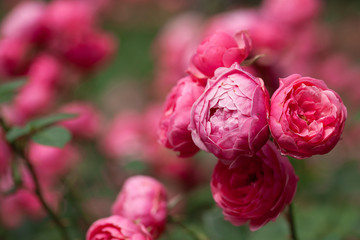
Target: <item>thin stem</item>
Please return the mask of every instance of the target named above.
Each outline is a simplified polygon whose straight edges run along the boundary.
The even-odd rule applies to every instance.
[[[41,204],[44,210],[47,212],[49,216],[57,227],[61,235],[63,240],[70,240],[70,238],[68,233],[64,224],[57,215],[50,207],[46,202],[40,186],[39,180],[32,164],[25,154],[24,149],[23,147],[19,146],[16,141],[10,143],[9,144],[11,148],[24,162],[30,173],[30,174],[35,186],[35,193],[40,201]],[[0,118],[0,124],[5,132],[6,133],[10,129],[2,118]]]
[[[290,229],[290,236],[292,240],[298,240],[296,229],[295,222],[294,211],[292,202],[288,207],[288,211],[287,218]]]

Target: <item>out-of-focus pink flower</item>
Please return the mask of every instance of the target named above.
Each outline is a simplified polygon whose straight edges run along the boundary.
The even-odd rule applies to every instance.
[[[112,215],[119,215],[127,218],[133,221],[137,222],[137,221],[144,225],[149,231],[155,240],[162,233],[165,228],[167,213],[167,195],[165,187],[155,179],[151,177],[138,175],[128,178],[125,182],[122,189],[117,198],[112,208]]]
[[[79,152],[76,148],[69,144],[67,144],[64,148],[60,148],[38,144],[33,142],[31,142],[29,146],[28,156],[30,160],[33,164],[38,174],[42,176],[46,179],[53,180],[57,181],[57,178],[65,174],[73,167],[79,162],[80,158]]]
[[[204,90],[204,87],[197,83],[190,77],[185,77],[179,81],[169,94],[166,100],[161,120],[160,121],[159,142],[164,146],[178,152],[181,157],[189,157],[195,154],[199,149],[193,142],[191,136],[191,132],[187,129],[190,122],[190,114],[193,103],[197,100]]]
[[[65,37],[81,34],[82,31],[92,29],[96,23],[95,13],[91,5],[81,1],[56,0],[52,2],[48,5],[45,13],[43,17],[43,23],[46,28],[50,31],[52,37],[56,38],[60,36]],[[62,37],[61,40],[65,40]]]
[[[239,32],[233,36],[221,31],[220,30],[203,41],[199,46],[195,54],[192,58],[188,70],[188,72],[198,79],[202,79],[201,82],[205,85],[207,79],[213,77],[216,69],[220,67],[229,67],[235,63],[239,64],[244,60],[245,60],[251,50],[251,40],[249,36],[246,32]]]
[[[42,17],[45,11],[46,7],[44,3],[39,1],[27,1],[19,4],[6,16],[1,25],[1,33],[4,37],[9,38],[22,38],[27,39],[30,41],[36,41],[40,37],[41,33],[41,23]]]
[[[317,16],[320,10],[321,6],[321,0],[290,0],[292,1],[284,0],[264,0],[261,8],[261,12],[263,16],[264,16],[272,21],[278,21],[284,24],[299,25],[308,23],[310,19],[311,20],[316,16]]]
[[[278,51],[286,46],[289,36],[288,30],[283,25],[264,19],[260,12],[255,9],[239,9],[241,10],[230,11],[216,15],[209,19],[205,27],[204,36],[210,36],[218,31],[223,31],[231,35],[234,35],[239,32],[244,31],[248,32],[252,41],[255,54],[263,54],[270,50]]]
[[[325,83],[320,80],[295,74],[286,78],[280,79],[280,86],[273,95],[271,100],[270,123],[270,129],[275,141],[282,153],[298,158],[306,158],[316,154],[324,154],[330,152],[339,140],[344,127],[347,116],[347,111],[339,95],[335,92],[327,87]]]
[[[171,20],[162,30],[156,40],[154,46],[154,54],[157,60],[156,79],[155,85],[154,87],[156,92],[162,95],[166,94],[176,83],[181,78],[185,76],[185,72],[188,67],[191,57],[196,50],[197,45],[200,41],[200,34],[202,27],[201,28],[202,21],[200,16],[193,13],[186,13],[178,16]]]
[[[30,58],[30,44],[22,39],[14,38],[5,38],[0,41],[0,77],[14,77],[25,74],[29,66]]]
[[[107,240],[125,240],[129,239],[136,240],[151,240],[153,239],[147,231],[143,225],[133,223],[133,221],[121,216],[112,216],[100,219],[94,222],[87,231],[86,240],[100,240],[98,239]]]
[[[38,85],[48,89],[54,88],[60,85],[60,81],[62,76],[62,67],[60,62],[54,57],[46,54],[42,54],[35,58],[30,66],[28,74],[29,80],[32,84]]]
[[[46,111],[50,109],[50,107],[54,104],[55,98],[55,93],[53,88],[43,84],[39,83],[34,83],[29,81],[25,86],[21,88],[19,92],[16,96],[14,100],[14,107],[18,109],[26,119],[37,115]]]
[[[60,124],[70,130],[73,134],[75,136],[87,138],[93,138],[99,133],[100,129],[100,114],[91,103],[85,102],[73,102],[67,104],[60,108],[59,112],[73,114],[77,115],[75,118],[67,120],[61,121]]]
[[[196,145],[201,149],[212,153],[217,157],[222,160],[234,161],[242,155],[251,156],[255,154],[266,142],[269,136],[268,125],[269,103],[269,96],[262,80],[244,71],[236,64],[228,68],[221,68],[216,71],[214,78],[210,79],[204,92],[194,104],[192,108],[189,128],[192,132],[192,138]]]
[[[142,158],[146,156],[145,152],[146,146],[142,129],[142,117],[140,114],[128,112],[124,112],[117,115],[107,130],[101,142],[101,149],[108,157],[117,159],[119,158],[125,160],[128,158],[135,159]]]
[[[273,143],[269,142],[251,158],[239,159],[234,166],[230,168],[219,161],[214,170],[211,182],[211,189],[214,199],[218,206],[222,208],[225,219],[229,221],[234,225],[238,226],[249,222],[251,232],[257,230],[270,221],[275,221],[286,205],[290,204],[295,194],[297,185],[298,178],[295,174],[294,170],[287,158],[280,155]]]
[[[81,35],[70,38],[60,44],[57,49],[63,56],[67,61],[73,64],[77,67],[84,70],[90,70],[97,67],[101,65],[115,52],[116,46],[115,39],[111,36],[107,34],[93,31],[87,31],[89,32],[84,32]]]

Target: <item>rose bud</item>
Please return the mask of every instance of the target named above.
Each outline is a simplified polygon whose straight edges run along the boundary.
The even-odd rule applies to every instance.
[[[151,240],[153,239],[150,234],[146,231],[145,227],[140,224],[136,224],[132,221],[124,217],[120,216],[112,216],[100,219],[94,222],[90,227],[87,232],[86,236],[86,240],[146,240]]]
[[[188,71],[191,74],[195,77],[199,79],[205,84],[207,79],[213,77],[216,69],[220,67],[229,67],[235,63],[241,63],[248,56],[251,49],[251,40],[246,32],[241,32],[237,33],[234,37],[224,32],[219,31],[214,34],[210,36],[201,43],[197,50],[196,54],[192,57]]]
[[[280,79],[280,86],[272,96],[271,103],[270,119],[269,123],[271,132],[275,142],[282,153],[300,159],[309,157],[316,154],[324,154],[332,150],[339,140],[342,133],[347,115],[347,110],[338,94],[332,90],[327,88],[326,84],[321,80],[308,77],[303,77],[297,74],[295,74],[286,78]]]
[[[214,199],[218,206],[222,208],[224,217],[234,225],[238,226],[249,222],[250,231],[256,231],[270,221],[275,221],[286,205],[290,204],[295,194],[297,185],[298,178],[295,174],[294,170],[287,158],[280,155],[273,143],[269,142],[251,158],[240,159],[230,168],[219,161],[214,170],[211,182],[211,189]]]
[[[93,138],[99,133],[100,129],[100,115],[93,105],[87,102],[72,102],[61,107],[59,111],[63,113],[75,114],[77,116],[71,119],[65,120],[60,122],[60,124],[70,130],[74,136],[86,138]]]
[[[6,38],[1,40],[0,41],[0,77],[14,77],[19,76],[25,74],[28,69],[30,61],[30,53],[31,47],[29,43],[21,39],[11,38]]]
[[[180,157],[189,157],[195,154],[199,149],[194,143],[191,137],[191,132],[187,129],[190,122],[190,114],[193,103],[197,100],[204,90],[204,87],[195,82],[190,76],[188,76],[180,80],[167,97],[164,107],[162,117],[160,121],[159,142],[164,146],[175,151],[178,151]]]
[[[114,52],[116,47],[116,43],[114,38],[110,35],[100,32],[88,31],[72,37],[61,43],[56,49],[56,50],[60,52],[66,60],[82,70],[90,70],[97,67],[105,62]]]
[[[45,4],[40,1],[26,1],[18,4],[5,18],[2,23],[0,32],[4,37],[9,38],[23,38],[27,39],[31,41],[36,41],[40,37],[41,31],[41,20],[46,8]]]
[[[112,214],[123,216],[133,221],[143,224],[150,232],[154,239],[158,237],[162,233],[165,228],[167,213],[167,194],[163,185],[153,178],[139,175],[137,176],[131,177],[126,180],[121,191],[112,207]]]
[[[52,88],[59,86],[60,84],[62,74],[62,70],[63,70],[60,62],[54,57],[50,55],[46,54],[42,54],[35,58],[30,67],[28,75],[29,77],[29,81],[32,83]]]
[[[210,79],[204,92],[193,105],[191,113],[191,118],[189,128],[192,132],[192,137],[195,144],[202,150],[213,153],[218,159],[232,161],[242,156],[240,155],[252,156],[265,144],[269,136],[268,125],[269,103],[269,96],[263,82],[260,78],[256,78],[243,70],[235,63],[231,68],[222,68],[217,71],[214,78]]]

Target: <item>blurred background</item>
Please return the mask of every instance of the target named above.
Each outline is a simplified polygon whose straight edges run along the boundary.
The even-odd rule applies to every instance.
[[[72,0],[35,2],[31,1],[0,0],[0,18],[2,25],[0,35],[0,80],[5,83],[24,76],[29,81],[12,101],[1,106],[1,114],[12,126],[21,126],[38,117],[61,111],[84,114],[84,123],[63,123],[73,134],[73,140],[62,150],[47,149],[32,142],[29,147],[29,158],[33,160],[44,183],[48,200],[66,222],[74,239],[83,239],[89,223],[110,214],[111,207],[126,177],[137,174],[153,175],[167,186],[170,200],[180,195],[182,200],[170,211],[191,228],[214,240],[243,239],[288,239],[289,231],[284,215],[253,234],[245,227],[235,227],[223,220],[221,210],[216,207],[211,195],[209,183],[216,160],[209,154],[201,152],[189,159],[180,159],[172,152],[157,144],[157,124],[160,117],[164,100],[173,85],[185,74],[187,63],[204,37],[219,28],[230,29],[241,27],[250,31],[255,43],[254,52],[267,54],[259,63],[260,74],[271,89],[271,79],[297,73],[322,79],[343,98],[349,114],[342,139],[331,153],[321,156],[316,156],[309,159],[291,161],[299,178],[297,193],[294,202],[295,217],[299,239],[353,240],[360,239],[360,57],[360,0],[309,1],[317,3],[303,11],[296,11],[290,6],[272,10],[274,15],[267,15],[267,1],[247,0]],[[60,239],[54,226],[42,210],[35,196],[20,190],[32,187],[20,165],[19,170],[24,185],[13,194],[0,196],[0,240],[35,239]],[[180,226],[169,224],[161,239],[178,240],[195,239]],[[38,20],[43,13],[48,23],[32,33],[26,33]],[[77,2],[77,6],[68,6],[61,2]],[[289,18],[287,10],[295,12]],[[46,83],[50,88],[39,87]],[[3,186],[5,177],[0,178]]]

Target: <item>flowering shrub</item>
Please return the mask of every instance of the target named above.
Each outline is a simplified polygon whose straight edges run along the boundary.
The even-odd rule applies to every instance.
[[[358,112],[359,89],[357,83],[360,72],[355,60],[360,56],[354,20],[349,28],[346,19],[335,18],[334,3],[317,0],[263,0],[259,3],[212,0],[208,2],[181,0],[126,1],[94,0],[11,1],[5,0],[0,3],[0,239],[50,239],[73,240],[128,239],[165,240],[188,239],[204,240],[247,239],[360,239],[358,205],[359,159]]]

